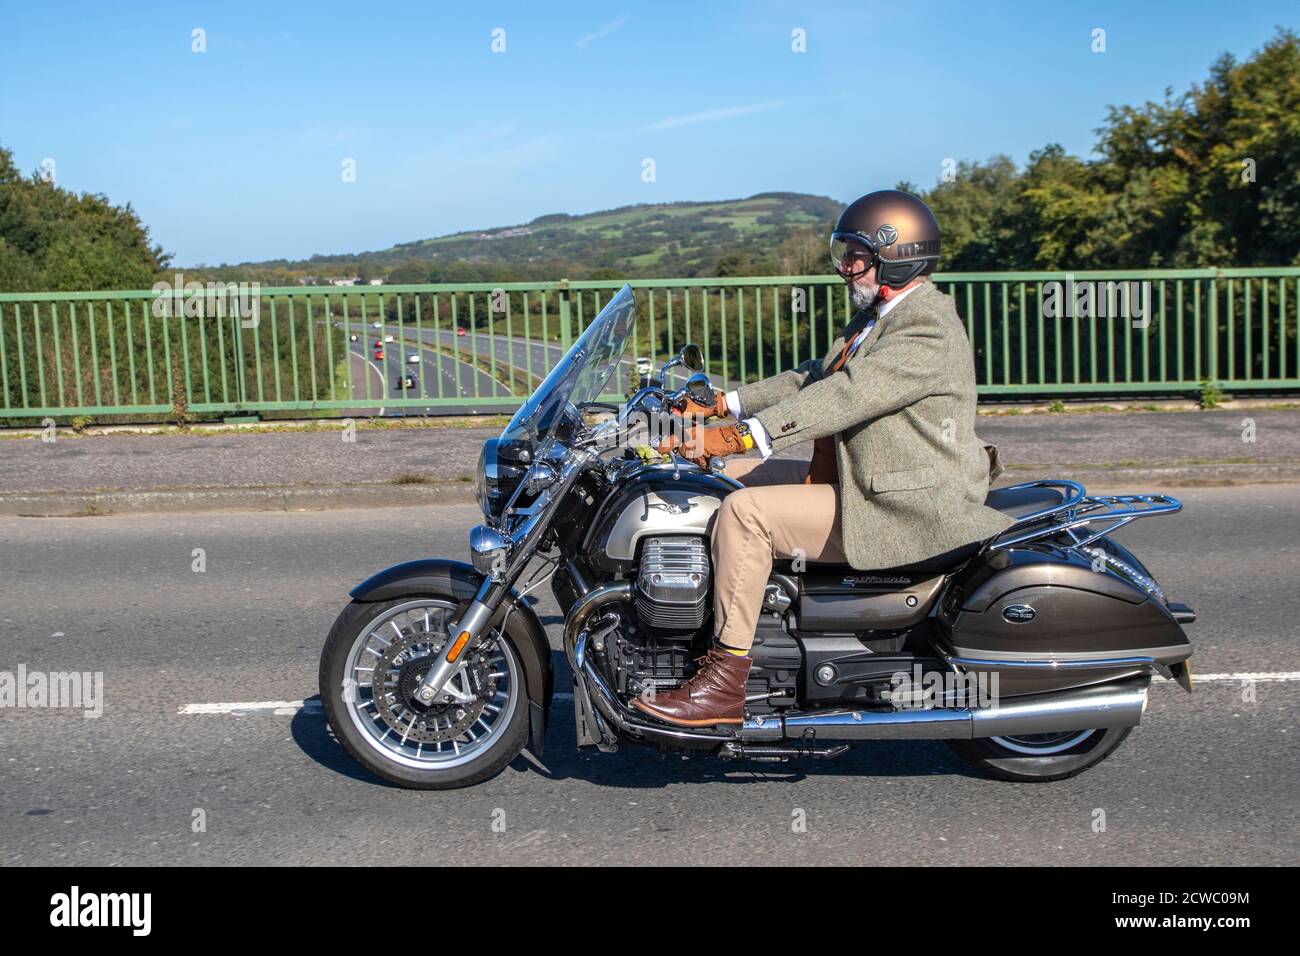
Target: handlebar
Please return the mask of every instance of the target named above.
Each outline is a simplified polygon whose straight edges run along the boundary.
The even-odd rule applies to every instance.
[[[678,418],[685,409],[689,393],[686,387],[668,393],[661,380],[648,379],[620,409],[615,417],[590,428],[587,436],[574,447],[586,448],[598,445],[612,433],[621,432],[629,423],[634,415],[641,414],[646,416],[646,425],[651,427],[651,434],[662,436],[670,433],[674,428],[673,419]],[[694,465],[707,472],[715,471],[711,460],[700,461],[682,456],[679,449],[672,449],[666,454],[674,466],[674,476],[679,475],[682,465]]]

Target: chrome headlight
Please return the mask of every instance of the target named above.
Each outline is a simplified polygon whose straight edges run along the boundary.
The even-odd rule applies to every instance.
[[[498,532],[484,525],[473,527],[470,533],[470,548],[472,564],[479,573],[497,578],[505,572],[509,554],[509,542]]]
[[[475,484],[476,499],[478,504],[485,515],[490,515],[486,505],[494,488],[489,485],[487,473],[487,459],[489,446],[492,446],[494,463],[495,465],[495,450],[496,438],[484,443],[476,468]]]
[[[507,445],[506,460],[502,461],[501,439],[493,438],[484,442],[476,471],[476,499],[486,518],[499,518],[505,502],[514,492],[525,474],[530,457],[526,450]],[[516,460],[515,455],[520,464],[511,463]]]

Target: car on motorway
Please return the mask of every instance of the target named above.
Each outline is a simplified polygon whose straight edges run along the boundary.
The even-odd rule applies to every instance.
[[[399,382],[399,387],[404,390],[412,389],[416,387],[416,378],[412,375],[408,374],[403,376],[402,376]]]
[[[352,342],[356,342],[360,339],[357,333],[351,333],[348,339]]]
[[[460,326],[457,330],[457,335],[460,337],[464,337],[466,334],[466,329]]]
[[[381,329],[383,324],[379,321],[372,322],[372,328],[377,329]]]
[[[419,364],[421,360],[419,353],[409,353],[407,360],[408,364]]]
[[[386,334],[384,337],[384,343],[394,343],[394,336],[390,334]]]
[[[376,346],[374,353],[374,357],[376,361],[383,360],[384,356],[383,350],[381,346]]]

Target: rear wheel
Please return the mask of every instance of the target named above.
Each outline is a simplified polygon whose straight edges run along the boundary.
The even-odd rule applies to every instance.
[[[1053,733],[995,737],[947,741],[949,747],[968,764],[986,774],[1001,780],[1020,782],[1048,782],[1069,778],[1095,766],[1116,750],[1133,728],[1124,727]]]

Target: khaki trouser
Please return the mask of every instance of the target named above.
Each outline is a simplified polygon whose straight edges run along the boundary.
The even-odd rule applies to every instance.
[[[712,552],[714,575],[714,628],[717,639],[731,648],[746,649],[751,647],[774,558],[833,563],[843,562],[838,484],[803,484],[810,465],[807,460],[745,458],[728,460],[724,473],[747,486],[725,496],[712,530]]]

